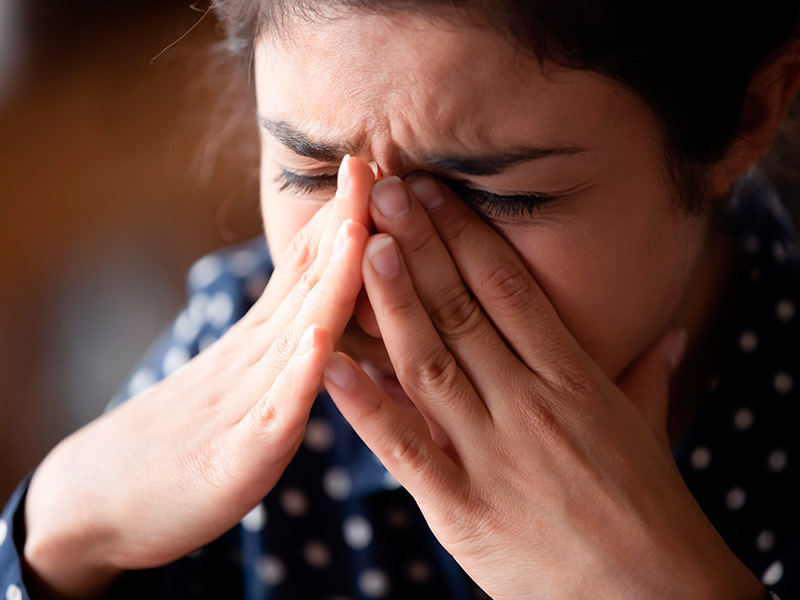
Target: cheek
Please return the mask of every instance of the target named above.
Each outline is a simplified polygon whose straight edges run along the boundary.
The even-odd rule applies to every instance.
[[[264,228],[270,252],[274,262],[277,262],[296,234],[313,216],[323,205],[318,202],[302,202],[288,194],[279,194],[273,189],[265,189],[262,185],[261,194],[261,205]]]
[[[660,335],[680,306],[697,256],[697,241],[701,236],[689,219],[628,210],[589,218],[583,217],[549,230],[521,232],[506,231],[506,236],[520,254],[558,312],[565,325],[586,351],[613,380]]]

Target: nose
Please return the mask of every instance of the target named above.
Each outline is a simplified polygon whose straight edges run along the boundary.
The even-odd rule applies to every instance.
[[[377,162],[378,161],[373,160],[368,163],[372,170],[375,176],[376,181],[380,180],[384,176],[382,170]]]
[[[355,316],[358,323],[362,330],[369,335],[375,338],[381,338],[380,333],[374,311],[370,303],[365,290],[362,288],[355,305]],[[377,161],[373,160],[368,163],[375,175],[376,182],[385,176]]]

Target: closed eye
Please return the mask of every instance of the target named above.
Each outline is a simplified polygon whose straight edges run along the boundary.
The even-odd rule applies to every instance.
[[[510,217],[529,216],[533,214],[534,210],[540,209],[544,204],[557,198],[559,196],[531,193],[509,194],[498,194],[471,187],[469,182],[461,180],[454,180],[439,176],[440,180],[449,187],[463,200],[477,211],[489,217]],[[331,193],[335,190],[337,183],[337,175],[333,174],[315,175],[303,175],[283,168],[274,181],[279,187],[280,192],[289,191],[298,195],[306,195],[327,191]]]

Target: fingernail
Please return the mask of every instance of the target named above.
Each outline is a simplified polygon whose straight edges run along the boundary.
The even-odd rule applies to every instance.
[[[338,256],[344,248],[349,238],[348,226],[352,221],[352,219],[346,219],[341,225],[336,235],[332,252],[332,257]]]
[[[376,180],[381,178],[383,174],[377,162],[376,161],[372,161],[368,163],[373,172],[374,176],[375,176]]]
[[[347,194],[349,190],[350,180],[350,173],[349,162],[350,156],[348,153],[342,160],[338,173],[337,182],[337,189],[336,196],[343,196]]]
[[[398,249],[392,237],[388,237],[379,240],[371,244],[367,252],[367,256],[378,275],[385,279],[391,279],[397,276],[400,271],[400,265]]]
[[[314,331],[316,327],[315,325],[312,325],[304,332],[301,338],[296,351],[298,355],[306,354],[312,350],[314,346]]]
[[[429,211],[438,207],[444,202],[444,194],[441,185],[431,177],[423,175],[414,175],[406,180],[406,183],[420,203]]]
[[[405,216],[410,211],[410,206],[407,192],[402,182],[398,177],[394,176],[382,179],[373,186],[371,193],[372,201],[381,213],[386,217],[392,219],[399,219]]]
[[[333,354],[329,360],[324,370],[324,376],[328,379],[335,385],[341,389],[346,390],[350,388],[355,380],[355,374],[352,368],[343,357]]]
[[[675,371],[681,362],[687,347],[688,337],[687,330],[683,329],[670,335],[665,351],[668,364],[672,372]]]

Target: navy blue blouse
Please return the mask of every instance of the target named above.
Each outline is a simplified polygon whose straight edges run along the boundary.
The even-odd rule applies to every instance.
[[[434,538],[414,502],[356,435],[326,395],[321,394],[312,410],[302,447],[272,492],[233,529],[205,547],[166,567],[124,575],[115,585],[110,598],[219,599],[267,600],[280,599],[362,600],[378,598],[426,598],[464,600],[486,597]],[[800,257],[787,216],[769,185],[753,177],[738,183],[730,208],[730,225],[750,259],[749,281],[738,303],[737,315],[706,396],[674,457],[690,489],[732,550],[767,585],[786,598],[800,596],[800,479],[798,471],[799,357]],[[212,343],[245,313],[262,292],[272,268],[263,237],[207,256],[193,265],[188,276],[188,305],[152,347],[112,402],[110,409],[168,375]],[[7,600],[29,599],[21,574],[19,558],[23,543],[22,510],[27,480],[15,492],[0,518],[0,591]]]

